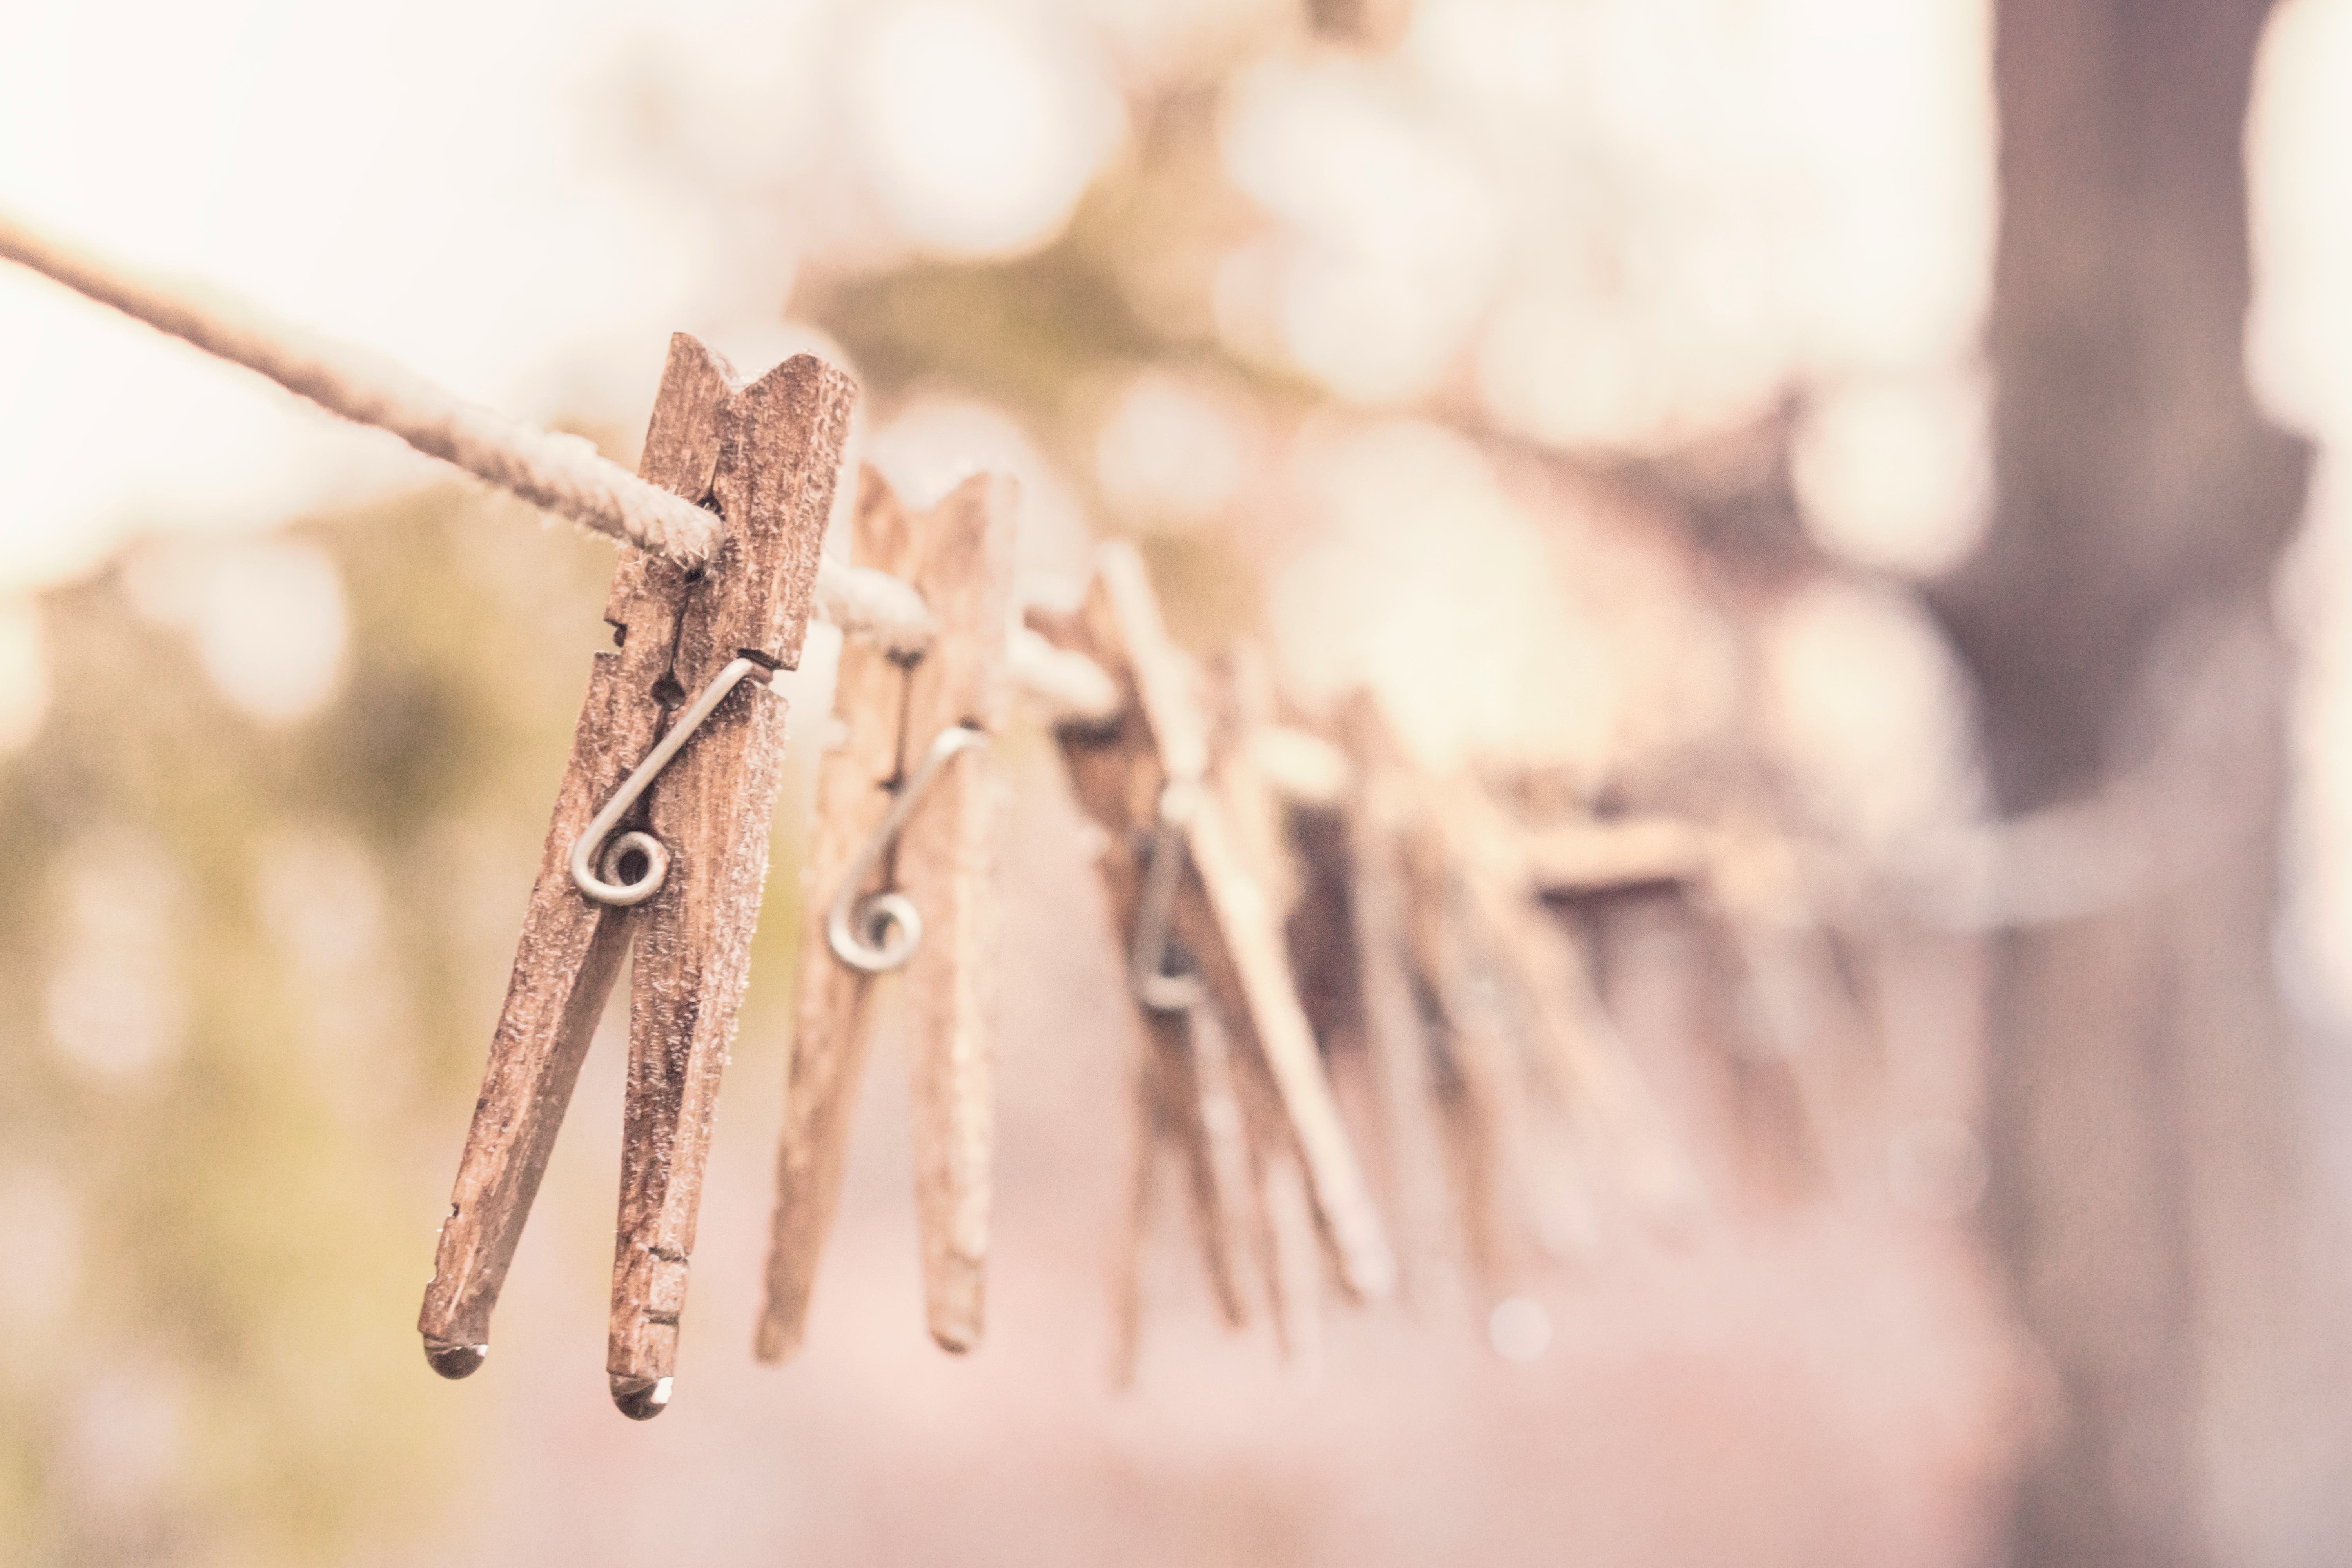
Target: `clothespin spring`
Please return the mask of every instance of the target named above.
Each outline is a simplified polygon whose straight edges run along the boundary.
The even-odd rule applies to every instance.
[[[831,950],[844,964],[868,973],[880,973],[905,964],[919,945],[923,926],[919,910],[905,895],[888,890],[860,900],[858,891],[888,849],[933,780],[959,752],[987,744],[987,734],[965,724],[943,729],[931,743],[914,773],[899,786],[887,815],[854,858],[828,910],[826,931]]]
[[[1175,899],[1187,851],[1188,828],[1198,805],[1200,784],[1190,780],[1171,781],[1160,795],[1159,816],[1138,909],[1136,937],[1130,957],[1130,978],[1137,998],[1150,1011],[1180,1014],[1198,1005],[1205,995],[1197,975],[1167,973]]]
[[[569,863],[571,878],[581,892],[599,903],[626,907],[644,901],[658,890],[666,879],[669,858],[667,848],[650,833],[633,829],[604,845],[604,839],[711,712],[745,679],[766,673],[768,667],[747,656],[731,660],[692,703],[685,709],[573,844]],[[646,869],[633,881],[610,881],[598,875],[598,869],[612,877],[632,850],[645,857]]]

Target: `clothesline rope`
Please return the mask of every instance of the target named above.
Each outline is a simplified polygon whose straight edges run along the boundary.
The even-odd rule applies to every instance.
[[[574,522],[691,567],[705,563],[718,542],[718,521],[710,513],[605,459],[584,437],[544,430],[457,397],[384,356],[316,334],[243,302],[147,277],[47,238],[0,215],[0,255],[129,316],[255,372],[343,418],[389,431],[417,449]],[[845,630],[866,634],[898,652],[920,652],[931,637],[932,619],[919,595],[897,578],[826,559],[814,584],[817,612]]]

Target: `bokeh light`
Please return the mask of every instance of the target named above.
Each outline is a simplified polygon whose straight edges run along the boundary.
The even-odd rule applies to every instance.
[[[1026,1561],[1980,1563],[2037,1441],[2046,1375],[1986,1262],[2002,1189],[1985,980],[2000,942],[2117,905],[2149,858],[2116,840],[2116,791],[1996,820],[1970,689],[1929,605],[1983,546],[1997,507],[1987,325],[1997,211],[1990,0],[431,0],[376,12],[262,0],[21,7],[0,55],[0,210],[384,353],[456,392],[633,458],[670,331],[694,331],[748,372],[808,349],[860,378],[852,453],[919,509],[983,469],[1019,482],[1019,599],[1068,609],[1103,539],[1137,544],[1239,761],[1317,832],[1372,798],[1339,716],[1369,692],[1430,788],[1470,792],[1517,836],[1478,869],[1526,905],[1582,1051],[1633,1061],[1695,1165],[1693,1212],[1660,1224],[1608,1180],[1609,1143],[1493,952],[1448,952],[1476,1014],[1433,1053],[1417,1133],[1339,1017],[1322,1052],[1408,1260],[1405,1309],[1339,1310],[1294,1166],[1265,1164],[1258,1317],[1226,1333],[1176,1205],[1139,1241],[1143,1348],[1116,1396],[1106,1258],[1128,1225],[1137,1046],[1092,861],[1118,845],[1076,817],[1041,714],[1024,707],[999,751],[1012,782],[994,1337],[966,1361],[933,1358],[917,1321],[901,1021],[887,1004],[807,1358],[773,1376],[744,1362],[791,1016],[808,814],[840,641],[820,626],[783,692],[793,746],[753,980],[715,1139],[678,1407],[635,1430],[599,1404],[625,1018],[604,1021],[515,1274],[493,1368],[454,1389],[427,1380],[409,1325],[593,652],[613,552],[176,343],[0,266],[0,788],[26,896],[5,912],[0,1210],[15,1226],[0,1300],[0,1559],[174,1562],[985,1560],[1001,1536]],[[2352,1026],[2352,0],[2284,0],[2265,44],[2248,144],[2258,286],[2246,342],[2257,395],[2321,450],[2308,523],[2277,586],[2297,659],[2281,963],[2315,1038]],[[1653,878],[1594,889],[1564,850],[1643,828],[1675,852]],[[1413,1138],[1442,1176],[1412,1189]],[[1448,864],[1435,903],[1475,900]]]

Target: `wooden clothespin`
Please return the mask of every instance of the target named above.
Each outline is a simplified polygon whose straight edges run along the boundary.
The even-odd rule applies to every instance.
[[[1694,879],[1692,904],[1717,939],[1717,973],[1729,977],[1737,1000],[1727,1037],[1747,1046],[1734,1054],[1735,1081],[1743,1102],[1771,1094],[1778,1080],[1783,1131],[1777,1141],[1768,1132],[1752,1141],[1752,1152],[1780,1166],[1775,1173],[1797,1191],[1818,1184],[1847,1191],[1880,1179],[1884,1145],[1877,1137],[1888,1057],[1873,1047],[1867,1005],[1858,991],[1885,932],[1836,930],[1821,908],[1816,875],[1795,837],[1752,806],[1717,830],[1704,874]],[[1775,1118],[1751,1113],[1747,1122],[1769,1130]]]
[[[1814,1176],[1846,1184],[1870,1180],[1875,1149],[1851,1146],[1851,1129],[1871,1125],[1868,1028],[1829,929],[1818,916],[1806,867],[1795,840],[1763,811],[1752,810],[1709,827],[1671,816],[1636,816],[1549,823],[1520,830],[1517,849],[1535,887],[1547,900],[1573,901],[1644,888],[1677,889],[1698,915],[1714,943],[1710,973],[1729,976],[1740,995],[1731,1036],[1749,1039],[1740,1066],[1763,1069],[1763,1080],[1743,1083],[1743,1094],[1759,1096],[1742,1121],[1752,1127],[1785,1126],[1780,1174],[1800,1184]]]
[[[1284,847],[1299,868],[1286,926],[1292,966],[1333,1088],[1352,1126],[1360,1130],[1369,1172],[1395,1238],[1401,1289],[1414,1293],[1445,1229],[1441,1127],[1433,1102],[1438,1068],[1415,975],[1406,963],[1408,896],[1389,781],[1376,757],[1359,763],[1350,708],[1309,723],[1292,707],[1269,721],[1271,678],[1247,673],[1251,660],[1241,660],[1224,716],[1251,764],[1237,773],[1258,780],[1263,795],[1275,799]]]
[[[1458,877],[1470,935],[1522,1014],[1538,1067],[1583,1142],[1613,1169],[1623,1189],[1642,1211],[1666,1223],[1677,1223],[1698,1202],[1697,1178],[1666,1118],[1600,999],[1585,953],[1540,901],[1540,891],[1522,834],[1474,779],[1459,776],[1429,784],[1448,864]]]
[[[1211,773],[1211,737],[1193,668],[1168,638],[1141,561],[1130,548],[1114,544],[1102,551],[1097,576],[1083,607],[1070,618],[1032,615],[1032,625],[1057,645],[1087,654],[1123,688],[1125,702],[1108,722],[1064,722],[1057,735],[1079,804],[1109,835],[1100,866],[1118,926],[1129,946],[1131,984],[1158,1070],[1146,1072],[1147,1092],[1174,1100],[1173,1119],[1191,1127],[1194,1189],[1206,1232],[1222,1223],[1211,1128],[1202,1124],[1195,1088],[1191,1010],[1205,1001],[1232,1043],[1236,1096],[1245,1117],[1260,1121],[1253,1143],[1297,1158],[1322,1245],[1345,1291],[1361,1300],[1385,1297],[1394,1283],[1395,1261],[1325,1072],[1293,979],[1277,907]],[[1232,1316],[1230,1249],[1213,1240],[1210,1269]],[[1190,973],[1170,973],[1170,957],[1181,957]]]
[[[488,1353],[488,1321],[592,1035],[625,953],[635,943],[624,1152],[607,1363],[612,1396],[625,1414],[648,1419],[668,1402],[713,1104],[745,983],[781,771],[786,709],[768,677],[797,666],[855,387],[847,375],[805,354],[746,384],[694,338],[674,336],[639,469],[646,479],[716,510],[725,524],[721,547],[708,569],[689,572],[636,549],[625,549],[606,606],[617,650],[597,656],[558,798],[419,1323],[429,1362],[447,1377],[470,1374]]]
[[[1012,624],[1017,489],[1010,478],[974,475],[928,512],[909,513],[871,468],[862,475],[853,542],[856,563],[912,583],[931,606],[938,630],[929,652],[911,663],[868,646],[844,646],[835,701],[847,737],[820,771],[815,837],[808,858],[797,1029],[790,1065],[766,1295],[754,1348],[764,1362],[788,1357],[800,1344],[820,1252],[837,1204],[852,1104],[866,1050],[877,975],[898,968],[913,1053],[913,1143],[929,1332],[942,1348],[961,1353],[978,1344],[982,1330],[992,1150],[992,1041],[999,923],[996,879],[1004,816],[999,769],[984,745],[1000,732],[1007,705],[1006,646]]]
[[[1338,729],[1357,772],[1349,810],[1354,859],[1359,954],[1367,1006],[1399,1131],[1418,1130],[1402,1081],[1418,1080],[1430,1109],[1442,1163],[1452,1185],[1463,1263],[1484,1293],[1497,1294],[1517,1268],[1518,1226],[1507,1233],[1499,1221],[1506,1207],[1522,1209],[1539,1236],[1544,1196],[1531,1147],[1527,1064],[1469,939],[1444,835],[1423,781],[1371,693],[1360,690],[1341,706]],[[1416,1193],[1416,1213],[1428,1202]]]
[[[1588,1163],[1607,1168],[1640,1213],[1669,1226],[1684,1219],[1698,1200],[1697,1176],[1601,1000],[1581,947],[1544,904],[1524,837],[1474,778],[1421,776],[1424,813],[1436,830],[1433,847],[1443,858],[1447,918],[1457,925],[1445,940],[1501,1005],[1501,1017],[1550,1106],[1562,1115],[1577,1153],[1522,1135],[1518,1158],[1532,1174],[1536,1222],[1550,1250],[1581,1248],[1592,1227],[1581,1173]]]
[[[1759,1152],[1777,1157],[1773,1174],[1801,1188],[1815,1178],[1843,1184],[1871,1180],[1875,1149],[1853,1147],[1850,1130],[1871,1124],[1868,1031],[1831,933],[1816,914],[1804,865],[1793,839],[1759,812],[1710,827],[1666,816],[1549,823],[1519,831],[1517,851],[1534,885],[1547,900],[1572,902],[1643,888],[1678,890],[1698,918],[1712,950],[1694,983],[1727,976],[1738,994],[1727,1037],[1748,1043],[1735,1058],[1744,1127],[1781,1130],[1750,1140]]]
[[[1690,871],[1694,832],[1684,826],[1644,820],[1622,837],[1596,826],[1576,840],[1530,838],[1469,777],[1438,778],[1413,763],[1369,694],[1348,704],[1342,727],[1363,779],[1359,811],[1370,865],[1388,864],[1401,901],[1402,952],[1423,1016],[1435,1106],[1455,1184],[1471,1273],[1490,1290],[1516,1268],[1517,1245],[1499,1225],[1500,1211],[1516,1208],[1545,1253],[1580,1253],[1595,1239],[1595,1220],[1585,1185],[1587,1162],[1607,1167],[1642,1211],[1672,1221],[1696,1201],[1696,1178],[1663,1113],[1601,1006],[1581,952],[1541,901],[1556,880],[1580,892],[1672,879]]]
[[[1289,966],[1292,987],[1336,1107],[1340,1106],[1341,1079],[1334,1074],[1332,1019],[1318,1009],[1309,982],[1330,977],[1299,964],[1303,957],[1295,919],[1305,888],[1292,837],[1290,803],[1265,766],[1265,740],[1282,734],[1270,671],[1257,646],[1244,640],[1223,650],[1206,671],[1194,671],[1194,683],[1204,699],[1210,756],[1207,783],[1239,861],[1249,868]],[[1276,1085],[1257,1055],[1244,1055],[1239,1072],[1227,1071],[1237,1119],[1243,1138],[1239,1215],[1255,1254],[1278,1352],[1310,1378],[1319,1366],[1324,1268],[1304,1173]],[[1195,1056],[1213,1071],[1221,1033],[1213,1006],[1188,1009]],[[1213,1078],[1203,1071],[1204,1111],[1214,1111]]]

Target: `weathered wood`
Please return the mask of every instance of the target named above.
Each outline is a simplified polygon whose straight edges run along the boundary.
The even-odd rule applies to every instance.
[[[1601,1145],[1630,1197],[1655,1218],[1678,1221],[1698,1200],[1697,1178],[1658,1104],[1601,1007],[1583,956],[1540,907],[1516,829],[1473,781],[1436,784],[1433,818],[1442,827],[1448,862],[1459,876],[1478,939],[1528,1015],[1544,1063],[1565,1105],[1591,1139]]]
[[[573,886],[566,865],[573,842],[658,736],[666,713],[656,689],[667,675],[688,596],[684,572],[659,557],[625,547],[607,605],[618,650],[597,655],[546,838],[509,981],[418,1322],[428,1359],[446,1376],[464,1376],[478,1367],[487,1352],[489,1320],[599,1016],[627,948],[632,911],[591,901]],[[698,342],[681,333],[673,339],[639,468],[647,480],[698,501],[709,495],[721,440],[719,414],[729,394],[725,366]]]
[[[1438,780],[1412,760],[1369,692],[1345,705],[1341,731],[1356,771],[1363,866],[1361,889],[1393,900],[1409,981],[1425,1027],[1431,1089],[1461,1219],[1465,1258],[1475,1284],[1489,1294],[1506,1288],[1519,1268],[1528,1235],[1554,1257],[1586,1253],[1599,1236],[1581,1160],[1588,1146],[1603,1152],[1635,1200],[1654,1214],[1675,1215],[1695,1199],[1695,1177],[1645,1084],[1609,1026],[1578,955],[1540,903],[1536,838],[1505,817],[1473,780]],[[1645,872],[1660,861],[1646,855],[1617,858],[1615,868]],[[1635,824],[1632,842],[1664,843],[1666,834]],[[1597,824],[1587,843],[1606,846],[1608,829]],[[1504,1211],[1517,1211],[1525,1226],[1503,1227]],[[1582,861],[1595,869],[1606,853]]]
[[[1364,1048],[1381,1139],[1386,1205],[1397,1233],[1401,1287],[1409,1294],[1426,1294],[1425,1273],[1442,1251],[1444,1194],[1440,1065],[1432,1034],[1435,994],[1409,963],[1411,934],[1410,899],[1399,842],[1402,826],[1394,792],[1359,761],[1344,813],[1348,843],[1349,926],[1344,937],[1354,946]]]
[[[1189,1015],[1136,1007],[1143,1049],[1135,1072],[1138,1141],[1130,1225],[1119,1288],[1119,1348],[1113,1370],[1122,1384],[1133,1375],[1142,1306],[1137,1275],[1163,1152],[1181,1162],[1206,1277],[1221,1314],[1230,1327],[1242,1327],[1251,1316],[1238,1250],[1246,1228],[1248,1152],[1221,1038],[1196,1029]],[[1141,902],[1146,864],[1159,825],[1159,801],[1167,778],[1160,746],[1127,674],[1115,676],[1119,698],[1108,715],[1076,716],[1057,725],[1057,736],[1074,793],[1082,809],[1106,830],[1097,866],[1122,957],[1130,952]],[[1097,595],[1079,617],[1062,617],[1034,608],[1027,613],[1031,626],[1058,648],[1085,650],[1117,634]]]
[[[1203,1167],[1194,1205],[1205,1244],[1213,1241],[1219,1252],[1213,1264],[1212,1289],[1220,1294],[1220,1310],[1229,1329],[1247,1326],[1263,1310],[1281,1335],[1282,1301],[1275,1237],[1265,1202],[1265,1173],[1269,1159],[1287,1156],[1288,1142],[1276,1101],[1254,1055],[1238,1049],[1213,1006],[1194,1006],[1179,1013],[1155,1016],[1183,1029],[1186,1051],[1167,1080],[1171,1095],[1188,1096],[1171,1108],[1187,1122],[1179,1136],[1200,1141]],[[1255,1263],[1255,1286],[1241,1263]]]
[[[1253,1054],[1265,1064],[1306,1173],[1318,1223],[1348,1290],[1362,1298],[1382,1297],[1393,1285],[1394,1261],[1292,982],[1277,910],[1234,837],[1215,790],[1203,790],[1188,832],[1189,865],[1176,901],[1174,926],[1244,1059]],[[1166,636],[1139,558],[1121,546],[1104,550],[1096,583],[1077,617],[1040,629],[1070,640],[1134,694],[1129,710],[1108,740],[1100,729],[1063,726],[1063,749],[1080,802],[1134,855],[1158,828],[1160,791],[1171,781],[1202,782],[1208,774],[1209,737],[1192,671]],[[1147,738],[1160,765],[1150,769],[1136,763]]]
[[[992,747],[966,753],[931,785],[930,796],[905,826],[898,853],[898,885],[924,914],[926,937],[903,973],[910,1044],[912,1142],[929,1329],[941,1348],[960,1353],[976,1346],[982,1334],[993,1152],[993,1036],[1002,929],[999,871],[1008,820],[1003,767]],[[906,702],[908,764],[943,731],[961,724],[1001,739],[1009,701],[1005,648],[1013,619],[1018,489],[1009,477],[975,474],[940,501],[919,530],[925,553],[914,579],[943,632],[910,675]]]
[[[1155,1069],[1153,1053],[1147,1051],[1138,1061],[1129,1100],[1134,1111],[1128,1198],[1115,1253],[1112,1282],[1113,1342],[1109,1372],[1112,1388],[1124,1392],[1134,1385],[1139,1368],[1146,1293],[1144,1278],[1153,1212],[1157,1206],[1166,1145],[1160,1130],[1159,1106],[1150,1080]]]
[[[670,875],[644,909],[634,965],[629,1072],[607,1366],[614,1396],[625,1412],[640,1418],[658,1412],[668,1397],[715,1097],[735,1026],[767,870],[767,847],[782,773],[785,706],[765,685],[746,683],[712,713],[650,792],[649,827],[671,850]],[[673,659],[674,691],[698,693],[739,655],[778,668],[797,667],[855,387],[844,374],[802,354],[731,394],[721,409],[713,495],[727,527],[719,557],[688,604]]]
[[[961,724],[999,735],[1008,699],[1004,650],[1011,620],[1017,493],[1009,479],[975,475],[928,512],[910,515],[870,468],[863,477],[853,545],[859,563],[912,582],[925,595],[940,630],[929,653],[911,667],[875,647],[844,647],[835,706],[848,722],[847,742],[821,769],[817,829],[807,863],[802,978],[763,1308],[754,1344],[761,1360],[782,1360],[798,1347],[845,1162],[850,1110],[862,1070],[878,977],[841,963],[831,951],[824,917],[857,855],[887,815],[897,789],[940,732]],[[998,924],[997,876],[1005,819],[1001,769],[987,748],[961,755],[939,778],[858,894],[898,889],[922,912],[925,935],[901,973],[912,1049],[914,1145],[929,1331],[943,1349],[962,1352],[982,1333],[992,1143],[992,1046]]]
[[[1295,1367],[1307,1371],[1319,1358],[1322,1268],[1318,1239],[1282,1092],[1261,1050],[1232,1051],[1216,1006],[1192,1008],[1196,1046],[1205,1043],[1228,1062],[1245,1152],[1242,1229],[1255,1255],[1278,1353]],[[1204,678],[1196,671],[1187,686],[1206,697],[1210,753],[1209,785],[1240,857],[1253,868],[1286,962],[1293,961],[1292,921],[1304,890],[1287,831],[1288,806],[1266,777],[1255,741],[1271,727],[1275,701],[1270,673],[1256,647],[1244,642],[1225,650]],[[1314,1040],[1336,1110],[1342,1088],[1328,1055],[1329,1038],[1316,1024],[1313,1005],[1297,983],[1309,977],[1292,964],[1293,992]],[[1196,950],[1231,942],[1233,933],[1202,928],[1192,938]],[[1190,912],[1196,921],[1208,907],[1196,902]]]
[[[682,333],[674,338],[640,467],[645,479],[721,513],[724,542],[709,570],[690,572],[638,551],[625,552],[607,603],[618,651],[598,656],[555,809],[419,1323],[429,1360],[447,1376],[470,1373],[487,1354],[488,1324],[596,1022],[632,938],[638,940],[609,1369],[616,1401],[633,1415],[653,1415],[667,1401],[711,1107],[745,978],[781,757],[783,706],[762,682],[745,682],[716,710],[648,792],[637,816],[670,852],[669,872],[658,894],[636,908],[601,905],[574,888],[567,867],[572,845],[659,736],[670,714],[740,654],[776,668],[796,664],[853,387],[844,375],[803,355],[740,389],[720,358]]]
[[[802,871],[803,918],[795,1027],[789,1065],[764,1302],[755,1336],[755,1354],[764,1362],[784,1360],[799,1347],[823,1244],[837,1205],[856,1083],[862,1072],[875,994],[873,977],[839,962],[828,945],[824,913],[860,849],[887,815],[899,766],[906,670],[879,649],[844,642],[836,679],[834,711],[848,720],[838,746],[819,765],[814,826]],[[898,576],[911,573],[915,556],[912,520],[877,472],[862,470],[853,527],[853,561]],[[877,864],[860,895],[882,890],[890,868]]]
[[[1500,1221],[1507,1208],[1535,1215],[1544,1203],[1529,1148],[1528,1087],[1521,1048],[1507,1021],[1473,933],[1458,876],[1446,852],[1443,832],[1422,804],[1399,826],[1402,889],[1408,904],[1408,952],[1416,984],[1432,1007],[1440,1089],[1438,1102],[1463,1228],[1464,1258],[1475,1287],[1488,1296],[1503,1293],[1524,1268],[1521,1231],[1505,1231]]]
[[[1144,1048],[1137,1060],[1132,1089],[1135,1136],[1130,1191],[1115,1270],[1113,1385],[1121,1389],[1132,1385],[1139,1362],[1144,1309],[1142,1273],[1165,1163],[1180,1164],[1207,1282],[1221,1318],[1229,1329],[1242,1329],[1252,1320],[1251,1301],[1239,1264],[1241,1241],[1251,1228],[1249,1154],[1240,1110],[1234,1101],[1223,1039],[1198,1008],[1183,1014],[1144,1013]]]

